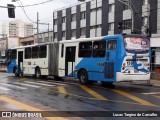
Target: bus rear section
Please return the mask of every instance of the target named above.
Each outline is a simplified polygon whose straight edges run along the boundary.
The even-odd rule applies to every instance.
[[[121,68],[121,72],[117,72],[117,77],[116,81],[124,81],[141,80],[149,80],[150,78],[150,59],[149,55],[150,49],[150,42],[149,38],[144,37],[140,36],[124,36],[124,40],[125,54],[122,64]]]

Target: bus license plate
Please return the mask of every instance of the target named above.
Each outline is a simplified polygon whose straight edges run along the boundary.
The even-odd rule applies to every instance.
[[[134,70],[134,73],[139,73],[139,71],[138,70]]]

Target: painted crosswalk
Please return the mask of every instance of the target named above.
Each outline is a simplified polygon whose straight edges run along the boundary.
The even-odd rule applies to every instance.
[[[28,89],[26,87],[22,87],[14,84],[2,83],[0,83],[0,85],[5,86],[7,86],[13,88],[24,89]]]
[[[37,88],[35,89],[46,87],[50,87],[63,86],[67,84],[59,83],[52,82],[42,81],[25,81],[24,79],[22,80],[17,80],[17,82],[12,83],[10,82],[9,84],[8,79],[6,82],[4,79],[4,81],[0,83],[0,90],[8,91],[14,89],[18,89],[23,90],[33,88]]]

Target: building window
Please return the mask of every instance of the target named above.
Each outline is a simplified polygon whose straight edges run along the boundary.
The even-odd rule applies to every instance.
[[[85,36],[86,34],[86,28],[81,28],[80,35],[81,36]]]
[[[65,23],[66,21],[66,17],[62,17],[62,23]]]
[[[71,18],[71,22],[72,22],[76,21],[76,14],[72,14]]]
[[[55,39],[58,38],[58,34],[56,33],[54,33],[54,37]]]
[[[66,32],[64,31],[62,31],[62,37],[65,37],[66,36]]]
[[[57,25],[57,19],[54,19],[54,25]]]
[[[123,10],[127,10],[131,8],[128,7],[131,6],[131,0],[125,1],[126,4],[123,4]],[[126,5],[127,4],[129,5]]]
[[[132,19],[128,20],[124,20],[122,24],[122,26],[123,30],[130,29],[131,29],[132,24],[130,23],[132,23],[131,20]]]
[[[108,25],[109,31],[113,31],[114,29],[114,23],[109,23]]]
[[[72,30],[72,36],[73,38],[76,37],[76,30],[74,30],[76,29]]]
[[[149,0],[143,0],[143,5],[145,5],[149,4]]]
[[[80,17],[81,20],[86,19],[86,12],[81,12]]]
[[[109,7],[109,13],[114,11],[114,4],[110,4]]]
[[[147,26],[147,17],[143,17],[142,19],[143,23],[143,26]]]

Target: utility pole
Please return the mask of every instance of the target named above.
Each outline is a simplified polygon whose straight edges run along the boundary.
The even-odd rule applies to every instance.
[[[97,6],[97,0],[96,1],[96,14],[95,25],[96,23],[95,27],[96,25],[95,30],[95,37],[97,37],[97,27],[98,29],[97,24],[97,9],[98,11]]]
[[[38,36],[39,38],[39,13],[37,11],[37,41],[35,42],[39,43]]]

